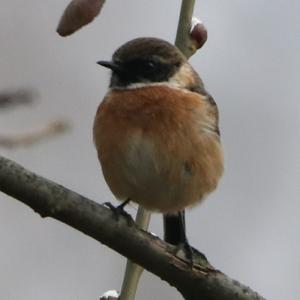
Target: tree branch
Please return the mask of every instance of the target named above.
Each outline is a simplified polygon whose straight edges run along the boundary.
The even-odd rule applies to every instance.
[[[108,246],[156,275],[178,289],[185,299],[194,300],[263,300],[264,298],[236,281],[231,279],[221,272],[211,267],[203,258],[200,264],[191,268],[187,262],[176,255],[174,247],[162,241],[158,238],[137,228],[134,223],[128,225],[128,221],[121,216],[117,222],[111,210],[64,187],[29,171],[14,162],[0,156],[0,190],[29,206],[43,217],[51,217],[63,222]]]

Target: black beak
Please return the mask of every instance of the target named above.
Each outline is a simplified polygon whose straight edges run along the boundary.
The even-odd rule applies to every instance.
[[[105,67],[110,69],[115,72],[118,73],[122,72],[123,69],[122,68],[120,65],[114,62],[110,61],[98,61],[97,64],[98,64]]]

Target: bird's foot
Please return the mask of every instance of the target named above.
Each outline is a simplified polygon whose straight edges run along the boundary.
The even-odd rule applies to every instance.
[[[179,251],[182,250],[184,254],[185,258],[189,263],[190,267],[193,268],[195,262],[194,261],[194,253],[193,249],[190,245],[187,240],[177,245],[177,248]]]
[[[200,270],[203,270],[212,269],[212,267],[208,261],[205,255],[196,249],[191,246],[187,241],[179,243],[176,247],[176,256],[186,261],[189,265],[191,269],[196,268]]]
[[[129,213],[125,211],[124,207],[131,201],[129,199],[125,201],[124,202],[117,206],[112,205],[110,202],[105,202],[104,205],[111,209],[114,215],[116,220],[119,221],[120,216],[123,216],[127,221],[128,225],[130,225],[134,223],[134,221],[132,217]]]

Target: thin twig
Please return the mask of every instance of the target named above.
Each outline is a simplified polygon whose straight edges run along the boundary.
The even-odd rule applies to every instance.
[[[123,282],[120,297],[120,299],[125,300],[131,300],[135,299],[136,291],[137,291],[138,283],[144,269],[140,266],[130,260],[127,260],[126,268]],[[135,221],[137,226],[141,229],[146,231],[148,228],[151,215],[151,213],[143,208],[142,206],[139,206]]]
[[[195,2],[195,0],[182,0],[180,15],[179,20],[176,37],[175,44],[187,58],[188,58],[195,53],[197,49],[196,49],[194,44],[192,42],[190,36],[191,24],[193,13]]]

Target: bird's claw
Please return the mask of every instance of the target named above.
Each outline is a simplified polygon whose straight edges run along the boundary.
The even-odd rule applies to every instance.
[[[188,260],[190,267],[193,268],[194,264],[194,254],[193,249],[188,242],[189,241],[186,241],[178,245],[178,248],[183,250],[183,252],[185,256],[186,260]]]
[[[108,207],[113,213],[116,220],[119,221],[120,216],[123,216],[127,221],[128,225],[129,225],[135,222],[134,221],[132,217],[129,213],[124,210],[124,203],[121,204],[117,206],[115,206],[109,202],[105,202],[104,205]]]

